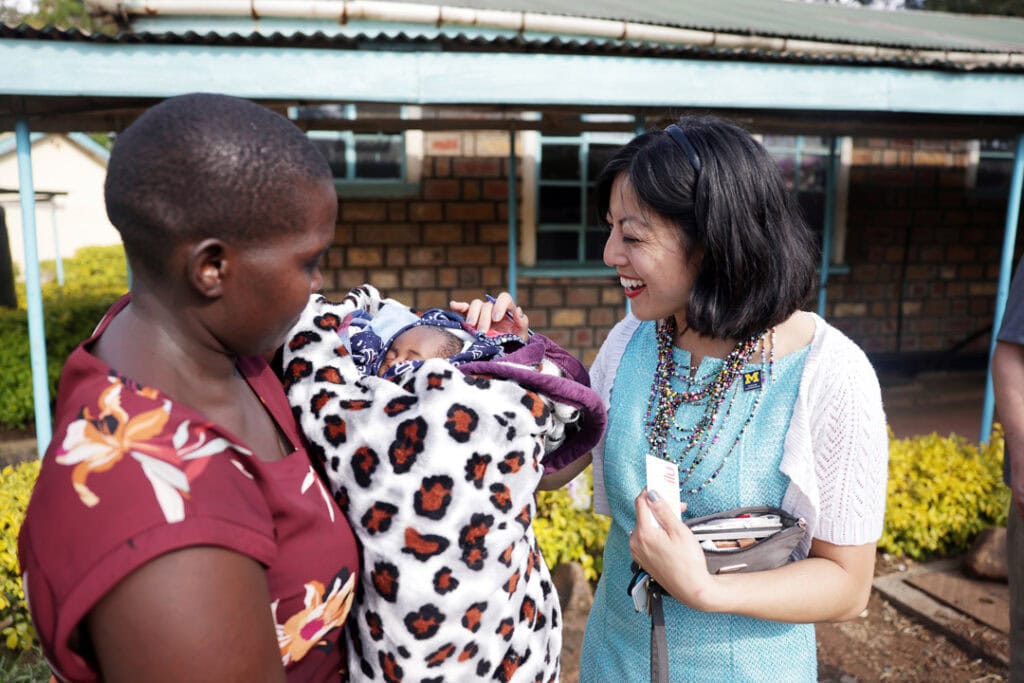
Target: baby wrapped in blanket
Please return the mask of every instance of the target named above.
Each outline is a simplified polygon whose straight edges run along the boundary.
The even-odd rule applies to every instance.
[[[289,401],[362,545],[361,589],[347,624],[349,671],[354,680],[461,681],[483,679],[506,681],[557,681],[562,624],[558,600],[532,530],[535,491],[542,474],[560,469],[590,449],[604,431],[605,415],[599,398],[589,387],[586,371],[576,359],[539,334],[524,343],[513,335],[484,336],[463,325],[457,315],[436,311],[421,315],[365,286],[354,290],[339,304],[314,296],[284,350],[284,379]],[[386,356],[392,341],[409,327],[440,326],[461,340],[459,351],[448,359],[434,358],[391,363]]]

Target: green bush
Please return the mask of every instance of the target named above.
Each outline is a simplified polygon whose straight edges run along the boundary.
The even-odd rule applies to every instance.
[[[539,491],[537,498],[537,513],[533,525],[540,548],[546,562],[552,570],[563,562],[577,562],[581,564],[587,579],[592,582],[597,580],[602,570],[604,542],[610,525],[610,518],[593,513],[591,504],[592,490],[591,468],[589,467],[565,487],[551,491]]]
[[[941,437],[936,434],[909,439],[890,438],[890,455],[886,513],[883,534],[878,544],[879,549],[895,554],[920,559],[953,555],[966,550],[978,532],[987,527],[1005,525],[1011,491],[1002,483],[1002,465],[1004,446],[1002,427],[996,424],[990,441],[980,447],[958,436]]]
[[[52,281],[42,286],[44,329],[50,397],[53,401],[60,371],[67,356],[81,341],[89,336],[104,313],[115,300],[126,291],[127,274],[123,251],[120,245],[109,247],[89,247],[78,250],[74,258],[64,260],[65,286]],[[20,308],[16,310],[0,309],[0,429],[24,429],[34,421],[33,391],[27,317],[23,284],[19,288]],[[42,262],[41,275],[46,278],[53,262]]]
[[[36,635],[29,618],[21,582],[19,565],[17,557],[17,538],[33,486],[39,471],[39,460],[35,460],[7,467],[0,472],[0,541],[0,632],[7,650],[24,651],[36,646]]]

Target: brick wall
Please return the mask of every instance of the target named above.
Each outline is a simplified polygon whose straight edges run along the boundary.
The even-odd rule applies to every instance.
[[[827,318],[861,345],[875,361],[911,365],[915,359],[928,367],[955,357],[976,363],[987,351],[997,283],[1006,197],[982,198],[965,186],[966,145],[958,142],[856,139],[849,196],[846,258],[849,272],[829,278]],[[328,256],[324,289],[336,296],[365,281],[376,285],[383,293],[422,309],[447,306],[449,299],[467,300],[507,289],[507,157],[489,147],[489,156],[465,156],[468,145],[462,142],[446,156],[425,156],[419,195],[402,199],[342,200],[336,242]],[[589,364],[611,326],[624,315],[625,300],[614,278],[531,278],[520,276],[517,297],[530,316],[532,328],[546,334]]]
[[[420,195],[402,199],[342,199],[335,244],[328,253],[324,290],[335,297],[364,282],[376,285],[384,294],[421,309],[447,306],[450,299],[467,300],[507,290],[508,161],[503,157],[467,157],[427,156],[423,161]],[[625,306],[621,290],[614,278],[519,278],[517,297],[530,317],[532,328],[545,334],[589,364],[609,329],[624,314]]]
[[[947,363],[953,356],[979,356],[987,352],[995,299],[1006,206],[1006,197],[979,197],[966,184],[967,147],[961,141],[855,140],[850,186],[846,251],[849,274],[829,278],[827,314],[831,322],[845,331],[876,359],[921,357]]]

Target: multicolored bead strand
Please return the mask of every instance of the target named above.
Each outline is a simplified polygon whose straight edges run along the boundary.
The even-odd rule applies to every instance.
[[[657,331],[658,360],[652,392],[645,415],[645,423],[649,445],[653,454],[676,463],[681,470],[680,485],[685,484],[718,440],[718,433],[731,414],[736,392],[730,390],[748,362],[760,347],[761,351],[762,381],[747,418],[715,471],[699,487],[686,491],[691,494],[698,493],[715,480],[729,459],[755,415],[760,404],[765,385],[773,375],[775,340],[774,328],[740,341],[723,361],[722,367],[717,373],[697,379],[690,379],[690,372],[684,380],[676,370],[673,352],[675,333],[675,321],[671,317],[659,323]],[[704,413],[690,429],[680,425],[675,416],[683,403],[697,404],[706,401]],[[686,439],[671,439],[683,444],[678,456],[670,457],[668,443],[672,427]],[[677,392],[670,384],[674,376],[686,382],[686,391]],[[719,422],[719,414],[728,394],[729,400]],[[684,469],[683,464],[692,453],[692,459]],[[768,367],[766,374],[764,368],[766,357]],[[766,349],[766,341],[770,341],[770,348]]]

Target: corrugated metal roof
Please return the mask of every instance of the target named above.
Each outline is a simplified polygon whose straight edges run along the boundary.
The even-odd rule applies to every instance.
[[[123,32],[113,37],[101,34],[86,34],[76,30],[64,31],[50,27],[40,30],[27,26],[11,27],[0,25],[0,39],[22,39],[122,44],[153,44],[251,47],[293,47],[331,49],[430,50],[528,53],[549,53],[677,59],[733,60],[845,66],[895,66],[900,68],[956,71],[1024,73],[1024,61],[964,64],[944,59],[933,52],[918,55],[910,51],[870,56],[851,53],[805,52],[798,49],[774,50],[758,48],[647,44],[615,40],[529,39],[520,36],[488,38],[461,34],[443,34],[432,37],[400,35],[355,35],[316,33],[251,33],[247,34],[185,31],[179,33]]]
[[[999,16],[970,15],[914,10],[892,11],[786,0],[647,0],[642,2],[614,0],[459,0],[442,4],[433,0],[401,0],[407,3],[425,5],[446,4],[477,9],[524,11],[572,16],[637,22],[691,29],[881,46],[923,49],[983,51],[1024,51],[1024,19]]]

